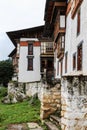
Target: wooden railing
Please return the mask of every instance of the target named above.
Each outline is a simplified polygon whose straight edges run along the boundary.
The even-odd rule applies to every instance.
[[[43,43],[41,46],[41,54],[51,54],[52,53],[53,55],[53,43],[48,43],[44,45]]]

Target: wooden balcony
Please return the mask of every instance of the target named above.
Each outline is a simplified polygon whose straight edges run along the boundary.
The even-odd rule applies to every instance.
[[[53,56],[53,48],[46,48],[44,52],[44,49],[41,53],[41,55],[51,55],[52,54]]]
[[[77,11],[83,0],[74,0],[73,3],[73,7],[71,15],[72,19],[74,18]]]
[[[62,49],[58,49],[57,57],[60,61],[64,56],[64,48],[60,48]]]
[[[56,17],[56,15],[54,15],[58,12],[55,12],[59,10],[57,9],[66,9],[66,2],[54,2],[53,9],[51,14],[51,18],[50,22],[52,23]]]
[[[65,27],[60,27],[60,23],[58,22],[56,22],[54,26],[54,33],[53,31],[54,42],[56,40],[59,34],[64,33],[65,33],[66,29]]]
[[[41,46],[41,55],[53,55],[53,43],[51,42],[52,43],[48,42],[50,43],[42,43]]]

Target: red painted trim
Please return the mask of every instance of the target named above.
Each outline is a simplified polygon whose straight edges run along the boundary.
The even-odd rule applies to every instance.
[[[26,41],[21,41],[20,44],[20,46],[28,46],[29,43]],[[33,43],[33,46],[41,46],[41,43],[38,41],[37,41]]]
[[[38,41],[34,42],[33,46],[40,46],[42,44]]]
[[[20,44],[20,46],[28,46],[28,42],[24,41],[21,41]]]

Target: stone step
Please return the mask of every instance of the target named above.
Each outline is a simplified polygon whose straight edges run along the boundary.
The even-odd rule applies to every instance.
[[[50,121],[54,123],[54,124],[58,126],[61,125],[61,119],[58,117],[54,115],[50,115]]]
[[[50,121],[46,121],[45,124],[47,126],[48,130],[59,130],[57,126]]]

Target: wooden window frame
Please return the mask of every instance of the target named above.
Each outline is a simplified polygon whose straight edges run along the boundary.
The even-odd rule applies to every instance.
[[[63,35],[61,35],[61,48],[63,48],[64,50],[65,46],[65,34]],[[64,36],[64,40],[63,38]]]
[[[63,73],[63,60],[61,60],[60,63],[60,68],[61,66],[60,72],[61,77]]]
[[[28,61],[27,70],[29,71],[33,71],[33,56],[34,58],[33,53],[33,43],[32,42],[28,44],[28,57],[27,55]]]
[[[80,29],[81,23],[81,10],[79,8],[77,15],[77,37],[80,33]]]
[[[65,55],[65,73],[67,73],[67,69],[68,57],[68,52],[66,52]]]
[[[57,75],[59,75],[59,61],[57,61]]]
[[[27,69],[28,71],[32,71],[33,69],[33,57],[28,57],[28,65]]]
[[[77,48],[77,71],[81,71],[82,70],[82,66],[83,56],[82,57],[83,53],[82,55],[83,47],[82,43],[80,43]]]
[[[60,22],[61,24],[60,18],[61,16],[65,16],[64,12],[66,11],[62,10],[62,12],[60,9],[59,14],[59,29],[62,29],[66,27],[66,16],[65,19],[65,27],[60,27]]]
[[[28,55],[33,55],[33,43],[29,43],[28,46]]]
[[[74,53],[73,56],[73,70],[77,69],[76,68],[76,53]]]

